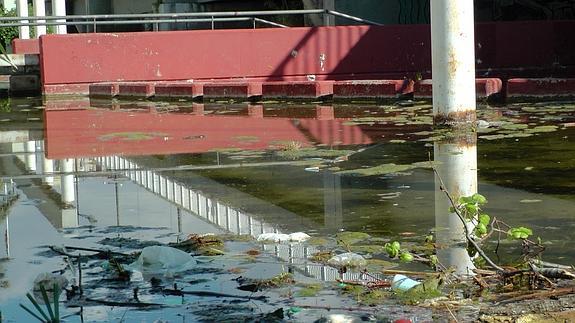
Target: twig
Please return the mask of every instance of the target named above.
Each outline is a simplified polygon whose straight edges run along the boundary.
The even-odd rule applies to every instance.
[[[181,296],[186,295],[191,295],[203,297],[219,297],[234,298],[254,300],[259,300],[266,301],[268,297],[264,296],[253,296],[235,295],[215,292],[205,291],[185,291],[177,289],[164,289],[161,291],[169,295]]]
[[[445,187],[444,183],[436,168],[432,166],[434,172],[440,182],[440,190],[445,193],[456,214],[459,218],[462,223],[464,230],[466,238],[473,246],[485,261],[491,266],[500,272],[506,272],[503,268],[494,263],[485,253],[469,233],[465,220],[459,211],[452,197]]]
[[[539,298],[548,297],[553,297],[571,294],[575,293],[575,288],[571,287],[562,288],[550,291],[545,291],[532,293],[510,298],[499,302],[497,304],[504,304],[511,303],[523,300]]]
[[[459,322],[456,317],[451,310],[452,309],[450,309],[448,304],[445,304],[445,306],[448,311],[455,322],[457,323]]]

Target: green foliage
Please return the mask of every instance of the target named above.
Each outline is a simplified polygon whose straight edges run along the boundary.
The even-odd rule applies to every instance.
[[[60,287],[54,282],[53,289],[53,298],[52,300],[49,298],[44,285],[40,285],[40,289],[42,294],[42,299],[45,305],[47,312],[44,311],[37,300],[29,293],[25,294],[30,301],[36,310],[35,312],[29,308],[22,304],[19,305],[27,312],[35,318],[41,322],[46,323],[60,323],[59,302],[59,298],[61,291]],[[52,306],[52,302],[53,304],[53,309]]]
[[[0,30],[0,42],[2,53],[6,53],[5,48],[7,45],[11,43],[12,39],[17,38],[19,35],[17,27],[2,27]],[[16,17],[16,11],[13,9],[8,11],[3,8],[0,8],[0,16],[5,17]]]
[[[402,252],[399,257],[401,261],[406,262],[410,262],[414,260],[414,256],[411,253],[407,252]]]
[[[513,228],[509,229],[508,234],[509,237],[515,239],[521,240],[522,239],[527,239],[531,234],[532,236],[532,230],[528,228],[522,227],[515,227],[517,228]]]
[[[481,194],[476,193],[471,196],[464,196],[459,198],[458,201],[457,211],[467,220],[477,223],[474,231],[475,235],[479,237],[485,236],[488,232],[488,225],[490,224],[491,220],[490,216],[482,212],[481,207],[487,203],[487,199]],[[451,207],[449,212],[454,212],[457,210],[455,208]]]
[[[388,254],[390,258],[394,258],[398,256],[400,252],[401,249],[400,244],[398,241],[394,241],[390,243],[386,243],[384,246],[385,250]]]

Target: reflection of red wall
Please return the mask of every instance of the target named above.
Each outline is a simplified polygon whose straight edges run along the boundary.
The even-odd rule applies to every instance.
[[[368,144],[372,141],[361,133],[360,127],[344,125],[345,119],[335,120],[321,120],[307,119],[299,120],[288,118],[256,118],[248,116],[228,116],[181,114],[166,114],[104,110],[59,110],[45,109],[45,140],[47,157],[53,159],[110,155],[136,155],[194,153],[205,152],[217,149],[233,148],[246,149],[266,149],[281,142],[296,141],[308,147],[312,141],[327,144]],[[142,139],[140,135],[147,135],[151,138]],[[129,135],[136,135],[130,140]]]
[[[319,78],[341,79],[350,78],[391,77],[430,70],[430,36],[429,25],[395,25],[391,26],[349,26],[306,28],[283,28],[160,32],[101,34],[47,35],[40,39],[43,85],[107,81],[168,80],[247,77],[270,79],[302,78],[309,74],[315,74]],[[532,22],[489,23],[476,25],[478,69],[494,69],[490,75],[496,75],[531,76],[549,76],[552,71],[556,73],[572,73],[575,66],[575,32],[575,21],[538,21]],[[558,66],[566,66],[572,69],[563,69]]]

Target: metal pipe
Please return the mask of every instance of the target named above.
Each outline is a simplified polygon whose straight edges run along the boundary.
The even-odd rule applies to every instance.
[[[474,38],[474,0],[431,0],[431,7],[432,68],[433,84],[433,106],[434,124],[441,126],[461,126],[474,123],[476,118],[475,67]]]
[[[219,22],[242,21],[249,21],[253,18],[245,17],[240,17],[236,18],[214,18],[214,20],[210,19],[173,19],[151,20],[135,20],[113,21],[96,21],[92,22],[88,21],[76,21],[56,22],[34,23],[14,23],[0,24],[0,28],[5,27],[32,26],[44,25],[48,26],[71,25],[94,25],[94,29],[96,25],[112,25],[116,24],[120,25],[125,24],[145,24],[150,23],[154,24],[161,23],[171,23],[194,22],[198,23],[201,22],[213,22],[211,21]],[[284,28],[289,28],[287,26],[261,19],[255,18],[260,22],[273,26]]]
[[[373,21],[357,17],[349,15],[335,11],[330,10],[326,10],[326,13],[335,16],[347,19],[348,20],[359,22],[371,25],[381,26],[384,25]]]

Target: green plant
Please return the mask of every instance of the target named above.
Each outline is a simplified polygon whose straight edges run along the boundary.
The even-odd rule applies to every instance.
[[[386,243],[384,246],[385,250],[390,258],[394,258],[399,257],[400,260],[404,262],[410,262],[414,260],[414,256],[409,252],[401,249],[401,244],[397,241],[393,241],[390,243]]]
[[[17,27],[2,27],[0,30],[0,46],[2,46],[2,53],[6,53],[5,47],[10,44],[13,39],[18,37],[19,33]],[[0,17],[16,17],[16,11],[13,9],[8,11],[1,7],[0,10]]]
[[[24,305],[20,303],[20,307],[21,307],[31,315],[37,319],[41,322],[48,323],[60,323],[59,302],[59,298],[61,291],[60,287],[55,283],[53,285],[53,298],[51,301],[49,297],[44,286],[45,285],[40,285],[41,295],[42,293],[42,299],[45,305],[47,313],[43,310],[36,299],[29,293],[26,294],[27,297],[34,306],[37,312],[35,312]],[[53,309],[51,303],[51,302],[53,302]]]

